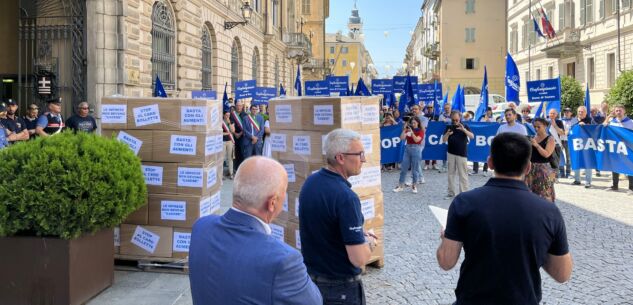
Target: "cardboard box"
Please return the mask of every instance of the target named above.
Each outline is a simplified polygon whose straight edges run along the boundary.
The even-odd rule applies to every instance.
[[[171,98],[127,98],[128,111],[128,116],[127,125],[128,129],[139,130],[164,130],[179,131],[181,128],[181,103],[179,99]]]
[[[300,161],[325,164],[323,144],[326,134],[321,132],[299,131],[285,130],[287,131],[280,130],[282,131],[273,131],[270,138],[271,142],[271,151],[276,154],[272,155],[279,160]]]
[[[289,221],[286,223],[285,230],[284,241],[289,245],[294,248],[298,250],[301,250],[301,242],[300,237],[299,222]]]
[[[277,219],[283,222],[287,222],[290,221],[299,223],[299,192],[288,191],[286,194],[286,198],[284,202],[283,211],[278,215]]]
[[[153,131],[152,159],[145,161],[184,163],[202,163],[206,164],[211,162],[223,160],[223,140],[221,131],[200,132],[172,131]]]
[[[362,116],[361,119],[361,128],[363,131],[379,129],[380,127],[380,111],[381,105],[379,96],[369,96],[367,97],[361,97]]]
[[[222,131],[221,122],[223,113],[222,102],[218,100],[208,100],[186,99],[180,101],[181,105],[180,112],[180,131],[197,131],[201,132],[216,131]]]
[[[365,220],[364,225],[366,226],[375,227],[384,226],[384,208],[383,193],[379,192],[374,194],[359,197],[361,204],[361,209]]]
[[[361,131],[361,140],[363,144],[365,155],[366,161],[372,163],[380,163],[381,157],[381,144],[380,131],[378,128],[373,130]]]
[[[125,224],[121,224],[120,229],[120,255],[132,255],[158,257],[172,257],[173,228],[169,227],[146,226]]]
[[[381,172],[379,163],[371,162],[367,162],[363,164],[360,175],[349,177],[348,180],[352,185],[352,190],[357,193],[359,197],[365,196],[378,193],[382,191],[381,186]]]
[[[282,242],[284,242],[285,232],[285,228],[287,221],[286,221],[279,219],[275,219],[270,225],[270,227],[272,231],[271,236]]]
[[[149,224],[159,226],[169,226],[185,228],[191,228],[196,221],[201,217],[217,213],[220,209],[220,193],[219,191],[212,195],[206,197],[187,195],[163,194],[154,194],[149,196]]]
[[[361,98],[357,96],[343,97],[333,97],[306,97],[302,99],[302,114],[301,118],[302,126],[301,130],[310,131],[317,131],[328,132],[337,128],[343,128],[357,130],[361,130],[362,114]]]
[[[172,255],[173,258],[179,258],[186,259],[189,255],[189,249],[192,229],[188,228],[173,228],[173,243],[172,250],[173,254]]]
[[[140,208],[128,215],[126,219],[122,223],[128,224],[147,225],[148,223],[148,208],[147,199],[145,203],[145,204],[140,207]]]
[[[269,118],[271,130],[302,130],[302,109],[303,105],[302,98],[298,97],[283,97],[281,98],[276,98],[269,100],[269,112],[270,116]]]
[[[111,138],[115,138],[128,145],[136,154],[138,156],[143,160],[152,160],[153,156],[153,135],[152,131],[146,130],[110,130],[102,129],[102,136]]]
[[[101,120],[100,124],[102,129],[127,129],[127,122],[129,113],[127,111],[127,98],[123,97],[103,97],[101,101],[99,112],[99,117]]]
[[[142,162],[142,168],[149,194],[180,194],[202,196],[209,195],[216,192],[221,188],[222,180],[222,163],[211,162],[206,164],[198,163],[170,163]]]
[[[278,160],[284,167],[286,169],[288,176],[288,191],[294,191],[299,192],[305,181],[311,174],[319,170],[326,165],[324,162],[318,162],[314,163],[301,161],[296,161],[286,160],[280,159],[282,160]]]

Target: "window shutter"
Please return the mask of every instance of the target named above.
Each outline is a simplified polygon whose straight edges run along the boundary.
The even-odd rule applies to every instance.
[[[462,57],[461,60],[461,69],[465,70],[466,68],[466,59]]]
[[[467,28],[465,28],[465,42],[468,43],[469,41],[469,29]]]
[[[565,8],[564,4],[559,4],[559,18],[558,22],[559,22],[558,26],[558,30],[561,32],[565,25]]]
[[[618,3],[616,2],[619,0],[611,0],[611,13],[614,14],[617,12]]]
[[[587,0],[580,0],[580,23],[581,25],[585,25],[586,23],[586,5]]]
[[[475,28],[471,28],[471,41],[474,42],[476,41],[475,36]]]
[[[622,7],[625,8],[630,8],[631,6],[631,0],[622,0]]]
[[[605,17],[605,0],[600,0],[599,3],[599,18],[602,19]]]
[[[593,16],[594,16],[593,0],[586,0],[587,4],[586,5],[585,11],[586,15],[586,22],[588,23],[592,23],[594,20]]]
[[[474,70],[478,70],[479,68],[479,58],[475,58],[474,61],[474,62],[473,66]]]

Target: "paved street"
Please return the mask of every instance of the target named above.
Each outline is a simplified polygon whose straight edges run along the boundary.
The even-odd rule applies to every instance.
[[[571,180],[563,179],[556,187],[558,204],[565,218],[570,245],[575,265],[571,281],[566,284],[557,284],[543,272],[543,304],[631,304],[633,297],[633,198],[622,191],[616,193],[604,191],[610,184],[610,177],[594,178],[594,188],[587,190],[580,186],[570,186]],[[420,194],[390,192],[397,180],[398,172],[383,173],[383,190],[385,194],[385,210],[386,260],[384,269],[369,268],[364,280],[369,304],[451,304],[454,300],[453,292],[458,276],[458,268],[446,273],[438,267],[435,258],[435,251],[439,242],[439,226],[428,208],[429,204],[447,208],[451,202],[444,200],[446,176],[433,171],[425,171],[426,184],[419,188]],[[183,275],[117,271],[114,285],[88,304],[168,304],[191,304],[187,277]],[[229,207],[231,183],[225,183],[223,191],[223,208]],[[471,188],[484,184],[488,177],[470,176]]]

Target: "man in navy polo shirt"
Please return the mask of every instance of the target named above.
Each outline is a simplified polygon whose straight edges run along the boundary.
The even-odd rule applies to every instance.
[[[365,297],[360,276],[361,268],[368,262],[377,237],[363,230],[364,219],[359,198],[351,189],[351,185],[346,179],[360,174],[362,163],[365,162],[364,151],[360,135],[352,130],[338,129],[328,133],[325,142],[327,167],[308,177],[301,190],[299,197],[299,211],[301,247],[308,273],[319,288],[325,304],[344,304],[365,305]]]
[[[538,304],[541,300],[541,279],[539,270],[541,266],[555,280],[562,283],[570,278],[572,270],[572,259],[569,252],[564,221],[558,207],[532,193],[525,184],[523,179],[530,169],[531,144],[526,137],[515,133],[503,133],[496,136],[492,142],[488,166],[495,171],[495,178],[490,179],[484,186],[458,195],[453,201],[449,209],[446,230],[441,233],[441,244],[437,251],[437,257],[440,267],[445,270],[451,270],[456,264],[463,246],[465,253],[456,290],[457,305],[474,304]]]

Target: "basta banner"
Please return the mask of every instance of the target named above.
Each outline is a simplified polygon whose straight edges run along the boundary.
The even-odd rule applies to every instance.
[[[215,100],[217,99],[217,92],[213,90],[195,90],[193,91],[192,92],[192,99]]]
[[[571,160],[571,166],[573,170],[582,169],[594,169],[602,171],[609,171],[629,175],[633,175],[633,131],[622,127],[613,126],[591,125],[575,125],[571,130],[568,137],[569,153]]]
[[[255,91],[256,87],[256,80],[248,80],[244,81],[240,81],[236,82],[235,87],[235,97],[238,101],[240,99],[253,98],[254,96]]]
[[[442,95],[442,84],[437,82],[437,88],[435,84],[418,84],[418,94],[417,92],[418,102],[422,103],[423,105],[427,105],[431,104],[436,100],[441,100],[443,96]]]
[[[308,96],[329,96],[330,94],[329,88],[329,84],[327,80],[321,80],[319,81],[305,81],[305,95]]]
[[[328,76],[326,79],[327,83],[328,81],[329,91],[330,95],[342,96],[346,96],[348,91],[349,85],[349,77],[347,76]]]
[[[277,89],[274,87],[256,87],[253,98],[252,105],[268,105],[268,101],[273,98],[277,96]]]

